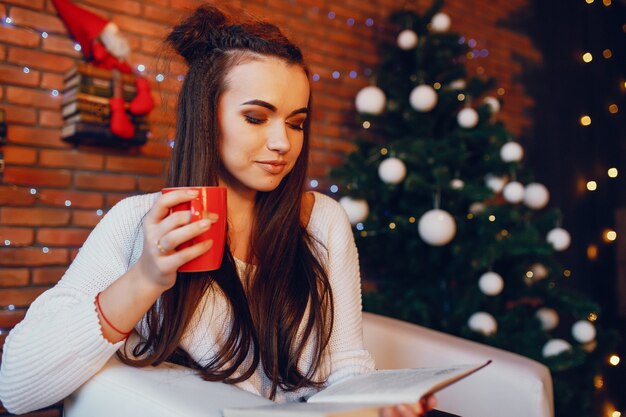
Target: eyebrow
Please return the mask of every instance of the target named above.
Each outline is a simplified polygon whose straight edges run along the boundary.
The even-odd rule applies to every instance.
[[[262,100],[256,99],[242,103],[241,105],[255,105],[263,107],[273,112],[277,112],[277,108],[273,105],[272,104]],[[291,112],[288,117],[301,113],[308,114],[308,108],[304,107],[299,109],[298,109]]]

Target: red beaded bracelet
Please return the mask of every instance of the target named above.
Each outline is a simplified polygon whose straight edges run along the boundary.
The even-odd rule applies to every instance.
[[[100,304],[100,291],[96,296],[96,302],[97,308],[100,313],[100,314],[109,327],[111,327],[113,330],[122,335],[126,338],[132,333],[132,330],[128,332],[125,332],[121,331],[117,328],[108,320],[104,314]]]

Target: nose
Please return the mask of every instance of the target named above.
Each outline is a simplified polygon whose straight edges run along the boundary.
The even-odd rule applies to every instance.
[[[291,148],[291,144],[289,140],[287,129],[285,125],[278,125],[269,132],[270,135],[267,141],[267,147],[270,151],[277,152],[280,154],[284,154],[288,152]]]

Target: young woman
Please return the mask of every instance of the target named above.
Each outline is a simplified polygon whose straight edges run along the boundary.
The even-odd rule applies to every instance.
[[[228,236],[221,269],[206,273],[177,273],[178,266],[211,249],[211,241],[177,251],[173,248],[210,228],[217,215],[211,212],[204,221],[191,223],[189,213],[168,214],[171,207],[194,198],[195,194],[184,190],[131,197],[116,204],[97,226],[58,285],[41,295],[6,340],[0,378],[0,399],[10,412],[21,413],[47,406],[65,398],[98,371],[116,351],[124,362],[139,367],[170,361],[194,368],[207,380],[222,381],[276,401],[297,401],[328,385],[375,368],[372,359],[362,346],[360,283],[357,254],[349,225],[339,204],[322,194],[304,192],[308,155],[311,96],[307,70],[300,49],[269,23],[236,19],[211,6],[202,6],[169,33],[167,41],[190,65],[179,96],[176,138],[168,178],[168,186],[222,185],[228,189]],[[406,406],[385,409],[383,415],[415,416]],[[133,336],[121,350],[130,332]]]

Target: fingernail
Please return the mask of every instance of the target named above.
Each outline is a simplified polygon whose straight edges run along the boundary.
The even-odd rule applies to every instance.
[[[187,190],[187,194],[191,196],[197,196],[198,194],[198,190]]]
[[[219,215],[216,213],[208,213],[207,215],[207,219],[214,223],[215,222],[219,219]]]
[[[211,225],[211,221],[207,220],[202,220],[197,223],[197,224],[199,228],[203,229],[207,228]]]
[[[214,242],[212,241],[214,240],[210,239],[206,241],[205,244],[208,248],[211,248],[212,247]]]

